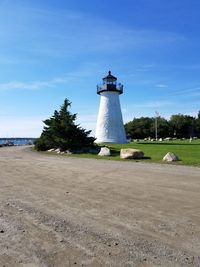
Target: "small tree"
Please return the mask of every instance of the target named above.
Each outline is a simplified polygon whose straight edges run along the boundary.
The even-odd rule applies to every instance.
[[[87,131],[79,126],[75,124],[76,114],[72,114],[67,110],[71,105],[68,99],[65,99],[63,104],[60,109],[60,111],[55,110],[53,116],[43,121],[45,125],[42,133],[40,137],[36,140],[35,145],[35,149],[43,151],[53,148],[58,148],[62,151],[69,149],[73,151],[74,150],[82,149],[87,147],[93,147],[95,138],[88,136],[91,131]]]

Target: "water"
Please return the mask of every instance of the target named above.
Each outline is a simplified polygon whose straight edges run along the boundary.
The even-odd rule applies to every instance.
[[[33,143],[36,138],[0,138],[0,145],[4,144],[13,143],[15,145],[29,145],[33,144]]]

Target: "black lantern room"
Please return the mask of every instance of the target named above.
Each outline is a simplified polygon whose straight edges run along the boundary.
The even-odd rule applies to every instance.
[[[97,85],[97,94],[101,94],[103,92],[110,91],[114,92],[118,92],[120,94],[124,93],[123,92],[123,85],[119,83],[117,83],[117,78],[112,75],[111,72],[112,71],[109,71],[107,76],[103,78],[103,84]]]

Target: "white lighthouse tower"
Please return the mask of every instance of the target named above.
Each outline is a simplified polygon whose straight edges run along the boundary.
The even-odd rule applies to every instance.
[[[98,116],[96,130],[96,143],[116,143],[120,144],[127,143],[125,131],[123,123],[122,115],[120,106],[119,95],[123,93],[123,85],[117,83],[117,78],[112,75],[110,70],[107,76],[103,80],[103,84],[97,86],[97,92],[100,96],[100,103]]]

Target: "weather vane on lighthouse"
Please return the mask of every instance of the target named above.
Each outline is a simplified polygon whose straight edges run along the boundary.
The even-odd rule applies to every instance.
[[[119,95],[123,93],[123,85],[117,82],[117,78],[112,75],[110,70],[107,76],[103,78],[103,84],[97,86],[97,92],[100,96],[100,103],[98,116],[96,130],[96,143],[118,143],[120,144],[127,143],[126,137],[121,110],[119,98]]]

